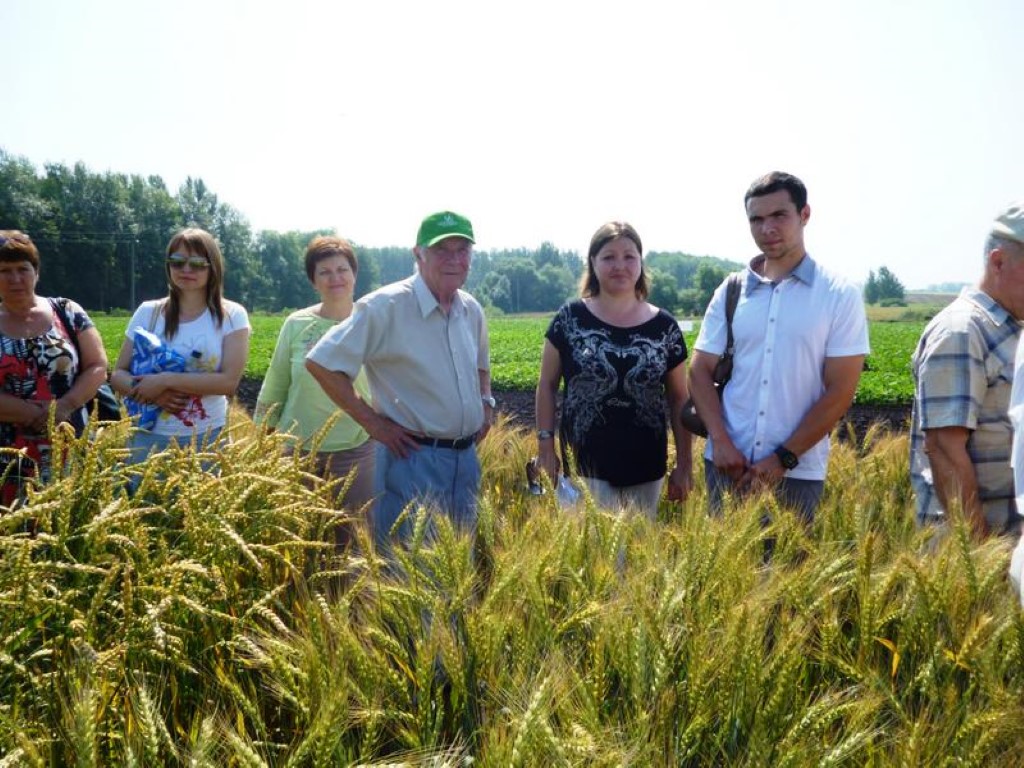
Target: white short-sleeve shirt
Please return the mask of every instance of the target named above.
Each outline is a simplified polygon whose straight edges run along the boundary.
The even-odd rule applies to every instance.
[[[219,327],[209,309],[192,321],[180,323],[173,340],[165,337],[165,319],[161,311],[164,299],[144,302],[135,312],[126,329],[126,337],[132,341],[135,327],[150,330],[158,336],[172,349],[180,353],[186,359],[186,372],[216,372],[221,370],[224,338],[235,331],[250,328],[247,312],[240,304],[224,299],[224,322]],[[159,435],[190,436],[226,426],[229,399],[223,395],[197,395],[180,415],[162,411],[152,432]]]
[[[733,322],[735,349],[733,374],[722,395],[725,425],[736,448],[752,463],[767,457],[790,437],[811,406],[825,393],[823,374],[825,358],[865,355],[870,351],[866,318],[861,294],[855,286],[828,272],[807,255],[787,277],[776,282],[765,279],[753,269],[762,257],[753,260],[746,270]],[[720,356],[726,348],[725,297],[727,280],[717,289],[707,309],[694,349]],[[793,479],[825,480],[830,444],[827,436],[800,457],[798,466],[786,474]],[[709,439],[704,457],[711,460],[714,447]]]
[[[409,430],[436,438],[456,438],[474,435],[482,426],[484,418],[479,371],[489,371],[489,343],[484,313],[477,300],[460,289],[446,315],[418,273],[408,279],[382,287],[357,301],[350,317],[326,333],[306,357],[330,370],[339,371],[354,379],[361,367],[366,371],[375,410]]]

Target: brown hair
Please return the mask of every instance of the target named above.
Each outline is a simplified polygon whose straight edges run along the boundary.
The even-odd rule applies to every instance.
[[[0,261],[10,263],[24,261],[29,262],[37,274],[39,269],[39,255],[38,250],[27,234],[17,230],[0,230]]]
[[[166,251],[168,257],[181,250],[186,250],[196,255],[206,257],[209,262],[209,274],[206,286],[206,304],[215,319],[216,324],[219,328],[223,323],[225,313],[223,303],[224,260],[220,248],[215,239],[209,232],[198,228],[187,228],[176,233],[169,242]],[[180,292],[170,278],[170,265],[164,264],[169,287],[169,296],[164,310],[165,318],[165,337],[172,340],[178,329],[180,316]]]
[[[321,261],[339,255],[345,258],[351,267],[354,275],[358,275],[358,260],[351,244],[345,239],[334,236],[317,236],[308,244],[305,254],[305,267],[309,281],[313,284],[316,267]]]
[[[586,263],[586,271],[581,279],[580,290],[580,295],[585,298],[600,295],[600,285],[593,264],[593,260],[603,247],[617,238],[626,237],[634,243],[641,258],[644,252],[639,234],[628,222],[613,221],[603,225],[596,231],[591,240]],[[646,300],[649,290],[646,271],[642,261],[640,275],[635,285],[635,292],[638,299]]]

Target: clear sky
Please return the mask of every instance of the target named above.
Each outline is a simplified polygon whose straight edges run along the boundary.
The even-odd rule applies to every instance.
[[[609,219],[626,219],[638,228],[647,250],[676,250],[746,261],[754,252],[742,206],[742,194],[753,178],[774,168],[794,172],[808,184],[812,214],[805,240],[814,257],[857,282],[885,264],[910,288],[979,277],[983,239],[993,215],[1024,193],[1023,0],[678,0],[671,2],[424,0],[245,1],[241,0],[1,0],[0,16],[4,53],[0,146],[35,163],[83,161],[91,170],[160,175],[173,193],[188,175],[202,177],[214,192],[245,215],[255,229],[305,230],[329,226],[363,246],[412,245],[419,220],[430,211],[451,208],[472,217],[480,248],[534,247],[546,240],[582,252],[595,228]]]

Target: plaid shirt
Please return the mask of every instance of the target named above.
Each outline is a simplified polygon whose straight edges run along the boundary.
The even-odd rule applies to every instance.
[[[1010,463],[1013,432],[1008,413],[1016,350],[1022,325],[990,297],[976,288],[965,288],[957,299],[933,318],[924,331],[911,361],[915,381],[910,456],[911,481],[917,497],[917,513],[921,521],[943,514],[933,483],[928,457],[924,450],[925,430],[947,427],[962,427],[972,430],[966,448],[975,469],[980,500],[990,528],[995,532],[1012,528],[1017,520],[1013,475]]]

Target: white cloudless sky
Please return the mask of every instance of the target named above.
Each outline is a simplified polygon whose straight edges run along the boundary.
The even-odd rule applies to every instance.
[[[480,248],[535,247],[544,241],[583,252],[595,228],[612,218],[636,225],[647,250],[677,250],[744,261],[754,255],[741,201],[752,179],[775,168],[797,174],[808,185],[812,214],[805,240],[814,257],[856,282],[885,264],[910,288],[979,277],[984,236],[994,215],[1024,194],[1024,101],[1021,83],[1022,0],[742,0],[651,2],[337,0],[273,2],[233,0],[1,0],[4,54],[0,147],[35,164],[84,162],[92,171],[162,176],[172,194],[187,176],[199,177],[257,229],[300,230],[331,227],[362,246],[411,245],[420,219],[434,210],[454,209],[472,218]]]

